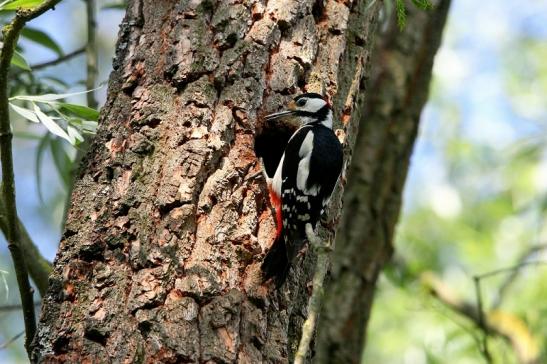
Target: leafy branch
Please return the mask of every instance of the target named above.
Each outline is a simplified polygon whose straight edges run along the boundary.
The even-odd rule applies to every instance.
[[[67,140],[70,144],[75,145],[84,140],[82,133],[94,134],[97,126],[97,119],[99,114],[97,110],[81,105],[58,101],[68,97],[92,92],[93,90],[88,91],[62,94],[48,94],[37,96],[31,96],[23,95],[11,97],[9,105],[14,111],[24,118],[35,123],[41,123],[53,134]],[[23,101],[30,104],[33,108],[24,108],[15,104],[14,101]],[[45,107],[48,112],[56,114],[56,116],[50,116],[43,111]],[[64,129],[57,123],[62,120],[65,125]]]
[[[5,206],[7,228],[6,237],[14,265],[23,308],[23,314],[26,334],[25,345],[28,354],[30,355],[32,341],[36,331],[36,326],[33,297],[33,291],[30,285],[27,267],[22,247],[15,197],[15,190],[12,149],[12,134],[9,115],[8,86],[8,75],[19,36],[27,22],[41,15],[58,4],[60,0],[51,0],[41,1],[37,4],[30,0],[16,0],[14,1],[6,1],[0,4],[0,8],[6,9],[8,5],[14,7],[14,3],[18,4],[18,9],[13,20],[2,29],[4,43],[0,55],[0,150],[2,174],[2,196]],[[26,4],[31,8],[25,9]]]
[[[405,28],[406,24],[407,16],[407,11],[404,0],[395,0],[395,6],[397,21],[398,26],[401,31]],[[418,8],[422,10],[432,10],[433,6],[430,0],[412,0],[412,3]]]
[[[85,52],[85,48],[83,47],[75,50],[69,53],[64,54],[55,59],[41,63],[36,64],[32,65],[29,66],[31,70],[35,71],[38,70],[59,64],[70,60],[75,57],[79,56]]]
[[[482,279],[505,273],[515,273],[528,266],[547,264],[545,261],[530,261],[484,273],[473,277],[475,288],[475,303],[461,299],[452,289],[431,272],[422,273],[421,281],[431,294],[450,309],[458,313],[475,324],[482,334],[478,341],[480,352],[487,363],[492,363],[493,359],[488,347],[488,336],[498,336],[509,342],[520,362],[524,364],[535,364],[539,362],[540,351],[537,342],[525,323],[517,316],[509,312],[497,308],[485,311],[480,283]]]

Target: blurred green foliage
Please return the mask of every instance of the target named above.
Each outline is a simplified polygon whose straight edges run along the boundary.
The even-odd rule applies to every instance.
[[[520,269],[503,271],[479,280],[485,318],[491,313],[503,329],[520,340],[519,348],[505,338],[495,334],[488,335],[487,341],[492,363],[519,363],[525,355],[536,358],[535,363],[547,363],[547,229],[546,223],[547,195],[547,68],[547,41],[523,32],[505,39],[499,38],[499,56],[502,103],[507,120],[472,120],[495,128],[473,126],[474,130],[481,130],[487,135],[495,135],[502,129],[504,135],[497,140],[468,132],[469,104],[454,96],[454,88],[469,94],[471,85],[455,85],[452,78],[439,71],[435,75],[430,102],[423,121],[419,144],[437,157],[433,160],[414,157],[412,169],[419,163],[430,164],[421,177],[411,179],[395,243],[395,256],[380,279],[367,334],[363,363],[402,363],[406,364],[437,363],[488,363],[481,349],[484,332],[472,321],[432,294],[428,280],[432,276],[457,300],[478,307],[473,277],[508,267],[521,265]],[[452,23],[444,49],[452,52],[459,47],[452,32],[458,32],[458,27]],[[489,107],[482,103],[475,107]]]

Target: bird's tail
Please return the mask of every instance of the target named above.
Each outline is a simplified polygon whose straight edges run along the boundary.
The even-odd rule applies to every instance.
[[[287,277],[290,265],[286,243],[284,238],[284,234],[280,234],[276,239],[267,253],[261,266],[261,269],[263,273],[263,280],[265,281],[273,277],[277,287],[279,287],[283,284]]]
[[[297,234],[288,234],[288,236],[282,232],[276,239],[267,253],[261,266],[264,281],[273,278],[275,283],[278,288],[282,286],[288,275],[290,267],[294,259],[304,242]]]

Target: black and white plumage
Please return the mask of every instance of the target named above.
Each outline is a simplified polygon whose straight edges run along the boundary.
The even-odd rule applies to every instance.
[[[290,138],[273,178],[269,182],[271,197],[276,209],[278,228],[276,240],[267,254],[262,265],[263,276],[265,280],[273,277],[279,287],[285,281],[291,264],[295,256],[301,249],[306,239],[306,225],[310,224],[314,230],[330,198],[341,172],[343,164],[343,155],[342,146],[332,130],[332,111],[329,104],[318,93],[308,93],[297,96],[289,105],[288,110],[266,116],[268,121],[290,116],[298,119],[300,127]]]

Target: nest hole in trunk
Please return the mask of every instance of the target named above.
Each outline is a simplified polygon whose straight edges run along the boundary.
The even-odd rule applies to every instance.
[[[289,140],[298,127],[288,121],[281,119],[282,120],[267,121],[263,120],[257,124],[257,128],[254,147],[255,153],[257,157],[262,159],[267,175],[272,179]]]

